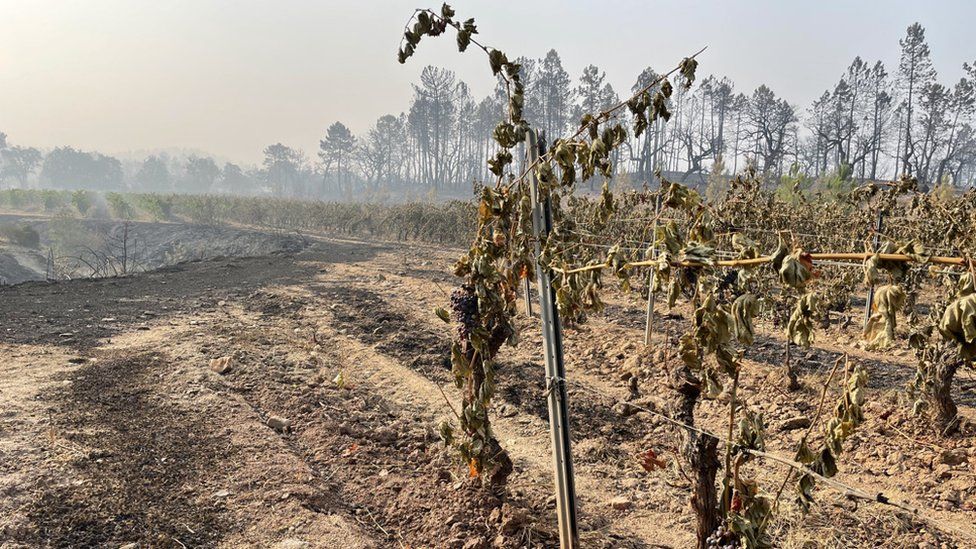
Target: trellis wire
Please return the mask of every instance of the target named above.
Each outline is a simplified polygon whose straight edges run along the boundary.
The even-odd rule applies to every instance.
[[[687,430],[714,439],[723,445],[735,447],[739,450],[757,457],[777,462],[794,470],[809,474],[849,499],[857,499],[895,508],[909,513],[945,531],[953,532],[971,539],[976,540],[976,532],[964,530],[958,527],[940,521],[923,513],[921,509],[907,503],[899,502],[879,491],[872,495],[863,488],[856,487],[839,481],[835,479],[825,477],[802,464],[791,459],[767,452],[739,447],[725,437],[704,429],[677,420],[667,415],[631,402],[626,402],[627,406],[656,417],[675,427]],[[570,384],[595,396],[604,397],[608,396],[575,380],[565,380]]]

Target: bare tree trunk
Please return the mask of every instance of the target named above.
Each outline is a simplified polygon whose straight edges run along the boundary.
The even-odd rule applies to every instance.
[[[951,387],[954,376],[960,364],[959,360],[942,360],[937,362],[933,381],[932,398],[935,411],[935,421],[941,432],[946,435],[954,433],[958,429],[957,408],[951,397]]]
[[[793,391],[798,390],[800,386],[797,375],[792,363],[791,351],[792,343],[789,339],[787,339],[785,349],[785,363],[787,375],[789,381],[788,390]]]
[[[692,493],[691,504],[696,516],[697,549],[708,549],[707,538],[715,531],[719,524],[716,486],[715,481],[719,464],[716,439],[685,428],[683,432],[683,448],[684,458],[691,471]],[[671,372],[671,386],[679,393],[673,404],[672,414],[675,420],[694,426],[694,409],[700,395],[700,382],[683,362]]]

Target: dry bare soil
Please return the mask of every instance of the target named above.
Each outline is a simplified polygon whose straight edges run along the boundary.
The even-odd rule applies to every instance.
[[[438,422],[450,416],[455,395],[447,363],[450,329],[433,315],[454,283],[449,270],[457,251],[429,247],[321,239],[299,252],[191,263],[130,277],[0,287],[0,547],[237,547],[412,548],[553,547],[555,519],[538,319],[520,318],[522,337],[519,347],[503,351],[494,428],[516,464],[507,487],[484,489],[445,453],[436,435]],[[852,501],[822,486],[810,515],[797,512],[788,487],[771,529],[779,547],[976,547],[976,451],[974,447],[974,383],[971,370],[957,379],[957,399],[965,419],[960,436],[940,439],[911,414],[903,389],[914,373],[908,353],[870,354],[855,348],[854,328],[832,327],[813,350],[798,352],[803,389],[789,394],[783,378],[781,332],[765,325],[761,340],[747,357],[740,391],[766,418],[770,451],[789,457],[812,415],[833,362],[846,351],[867,367],[871,378],[867,421],[850,440],[839,464],[841,481],[919,507],[916,517],[874,504]],[[643,310],[636,299],[617,295],[603,313],[565,332],[583,547],[688,547],[693,545],[688,483],[675,456],[680,434],[656,416],[621,403],[629,401],[649,410],[666,410],[671,394],[666,385],[669,340],[687,326],[687,313],[658,311],[658,337],[649,349],[642,344]],[[720,400],[700,406],[701,426],[723,432],[728,405]],[[768,492],[775,492],[787,472],[775,463],[749,464]],[[644,472],[635,456],[649,448],[665,458],[667,469]],[[228,372],[213,371],[210,360],[230,356]],[[632,393],[629,378],[637,376],[637,393]]]

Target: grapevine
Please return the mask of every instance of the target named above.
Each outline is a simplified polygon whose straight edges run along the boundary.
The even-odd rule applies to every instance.
[[[520,75],[521,67],[500,50],[486,46],[472,36],[478,33],[474,19],[459,21],[454,10],[446,4],[440,10],[418,9],[408,22],[397,59],[402,63],[415,54],[422,37],[437,37],[449,29],[456,31],[458,51],[463,52],[473,45],[486,55],[493,75],[502,80],[508,99],[506,119],[499,123],[492,134],[500,149],[487,163],[496,179],[492,185],[482,185],[477,214],[478,226],[472,247],[458,261],[453,272],[463,279],[460,292],[452,302],[452,314],[442,309],[436,311],[442,319],[459,323],[451,353],[452,371],[463,398],[457,428],[445,422],[440,430],[443,440],[458,451],[474,476],[486,476],[491,483],[503,483],[513,467],[510,460],[492,433],[489,413],[495,388],[495,359],[503,343],[516,344],[517,332],[514,321],[517,290],[523,277],[532,277],[537,267],[531,237],[529,209],[531,202],[527,176],[538,177],[540,198],[552,202],[557,227],[563,218],[562,198],[571,199],[575,182],[601,174],[608,177],[612,172],[609,153],[624,142],[628,131],[615,120],[615,113],[626,108],[635,115],[634,132],[641,133],[650,121],[668,118],[667,101],[673,89],[669,77],[678,72],[687,87],[693,82],[697,65],[693,56],[624,101],[600,113],[584,115],[575,134],[553,141],[551,148],[519,173],[513,172],[513,148],[524,141],[529,126],[522,116],[525,90]],[[584,311],[600,305],[594,283],[599,274],[588,276],[565,276],[556,282],[560,310],[570,319],[582,320]],[[547,239],[540,263],[545,268],[552,268],[562,254],[559,235],[553,234]],[[477,308],[467,302],[473,295],[477,300]],[[652,97],[650,90],[656,86],[658,90]]]

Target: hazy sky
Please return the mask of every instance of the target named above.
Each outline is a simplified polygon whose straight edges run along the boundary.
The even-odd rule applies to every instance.
[[[279,141],[313,155],[326,126],[339,119],[359,134],[381,115],[406,110],[411,94],[410,86],[427,63],[451,68],[481,96],[493,86],[486,60],[476,49],[458,56],[451,36],[425,42],[405,67],[396,63],[395,55],[403,25],[415,7],[440,4],[421,0],[278,0],[0,0],[0,127],[13,143],[48,148],[64,144],[111,153],[175,147],[194,148],[234,161],[259,162],[263,146]],[[646,65],[662,71],[705,44],[710,47],[700,59],[699,75],[728,75],[742,92],[764,83],[805,110],[812,99],[834,84],[856,54],[871,62],[880,58],[894,73],[905,28],[914,21],[922,22],[941,81],[952,82],[960,78],[962,62],[976,60],[974,1],[715,0],[647,1],[468,0],[452,2],[460,17],[476,17],[483,41],[514,56],[540,57],[555,47],[575,81],[586,64],[597,63],[620,94],[629,90],[636,76]]]

